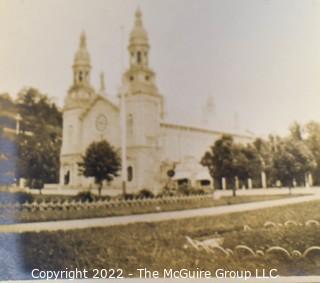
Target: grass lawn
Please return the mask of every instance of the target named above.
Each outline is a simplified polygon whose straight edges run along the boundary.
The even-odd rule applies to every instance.
[[[278,256],[268,256],[264,258],[257,258],[247,255],[235,255],[229,258],[196,250],[187,245],[186,236],[196,239],[209,238],[217,234],[224,238],[223,247],[233,248],[239,244],[247,244],[254,249],[258,248],[264,250],[270,246],[279,245],[292,250],[296,249],[302,251],[311,246],[320,245],[320,227],[292,226],[288,227],[263,229],[263,225],[266,221],[283,222],[290,220],[301,222],[311,219],[320,220],[320,201],[305,203],[241,213],[237,213],[213,217],[204,217],[182,220],[174,220],[157,223],[145,223],[103,228],[86,229],[77,231],[29,233],[20,235],[0,234],[1,243],[9,242],[14,236],[16,243],[20,244],[20,258],[24,263],[25,270],[36,268],[48,270],[63,270],[67,267],[71,269],[76,267],[89,269],[96,268],[122,268],[126,274],[132,273],[137,274],[136,269],[144,267],[160,271],[166,268],[180,269],[185,268],[194,270],[198,267],[204,270],[215,270],[219,268],[230,270],[254,270],[258,268],[277,268],[280,275],[320,275],[320,254],[311,258],[294,260]],[[247,224],[255,229],[245,232],[242,227]]]
[[[150,203],[146,205],[138,206],[125,206],[109,208],[96,208],[76,210],[75,209],[67,210],[28,211],[0,211],[0,224],[13,223],[28,222],[49,221],[69,219],[78,219],[100,217],[115,216],[156,212],[170,211],[187,209],[191,209],[235,204],[278,199],[292,197],[296,197],[299,195],[257,195],[255,196],[240,196],[234,197],[228,196],[217,199],[212,198],[200,199],[189,199],[174,203],[170,202],[162,203],[160,206],[159,203]]]

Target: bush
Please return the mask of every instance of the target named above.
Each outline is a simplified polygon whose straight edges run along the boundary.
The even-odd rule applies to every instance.
[[[165,186],[157,196],[157,197],[161,198],[162,197],[168,197],[175,196],[177,194],[176,189]]]
[[[182,195],[187,196],[191,194],[191,190],[192,188],[187,184],[181,184],[178,188],[178,195]]]
[[[186,184],[183,184],[179,186],[178,191],[178,195],[190,196],[191,195],[203,195],[207,193],[209,191],[203,188],[195,188],[190,186]]]
[[[33,181],[32,188],[39,189],[43,189],[44,185],[44,184],[43,180],[37,179]]]
[[[191,188],[193,187],[189,188],[189,194],[192,195],[202,195],[206,194],[206,190],[202,188]]]
[[[33,202],[33,195],[28,193],[22,192],[11,193],[9,192],[0,192],[0,203],[4,204],[13,203],[17,203],[15,202],[22,203],[29,202]]]
[[[154,198],[154,193],[146,189],[143,189],[139,191],[137,195],[138,198]]]
[[[39,179],[29,179],[31,180],[27,180],[26,185],[31,189],[43,189],[44,185],[44,184],[43,180]]]
[[[48,203],[51,202],[56,203],[61,202],[65,202],[70,200],[75,199],[75,196],[63,195],[48,195],[44,194],[38,195],[40,194],[37,194],[33,195],[35,201],[39,203],[44,202]]]
[[[98,200],[106,201],[110,201],[112,198],[112,197],[108,195],[103,195],[105,196],[98,197]]]
[[[83,202],[92,202],[97,200],[97,198],[94,194],[89,191],[84,191],[79,193],[75,196],[75,200]]]
[[[210,192],[207,190],[203,188],[194,188],[190,186],[187,184],[180,184],[182,185],[178,186],[178,189],[166,187],[163,188],[161,192],[156,196],[158,197],[162,197],[181,196],[200,195],[204,195]]]
[[[126,193],[123,197],[123,195],[119,198],[121,199],[128,200],[132,200],[136,198],[136,195],[132,193]]]

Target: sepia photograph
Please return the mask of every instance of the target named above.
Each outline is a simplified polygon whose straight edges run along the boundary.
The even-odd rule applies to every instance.
[[[49,280],[87,282],[94,280],[124,280],[154,282],[207,282],[307,282],[320,283],[320,0],[67,0],[0,0],[0,281],[45,282]]]

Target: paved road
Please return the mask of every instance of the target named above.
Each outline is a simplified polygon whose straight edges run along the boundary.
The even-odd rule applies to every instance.
[[[223,214],[238,212],[248,211],[265,208],[280,206],[305,202],[320,199],[320,194],[313,195],[303,196],[283,199],[264,201],[257,202],[215,207],[166,212],[143,214],[139,215],[117,216],[113,217],[97,218],[73,220],[52,221],[44,222],[27,223],[3,225],[0,225],[0,233],[16,233],[40,231],[49,231],[66,230],[81,229],[93,227],[106,227],[116,225],[123,225],[142,222],[156,222],[175,219],[180,219],[205,216],[215,216]]]

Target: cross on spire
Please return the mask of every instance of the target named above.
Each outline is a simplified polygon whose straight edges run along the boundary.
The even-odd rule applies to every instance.
[[[80,38],[80,47],[81,49],[86,48],[86,36],[84,31],[82,31]]]
[[[135,13],[135,25],[141,27],[142,25],[142,13],[140,9],[140,7],[138,7]]]

